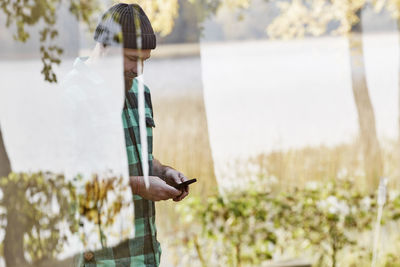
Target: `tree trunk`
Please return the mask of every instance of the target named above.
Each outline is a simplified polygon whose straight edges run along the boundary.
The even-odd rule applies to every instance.
[[[8,176],[8,175],[11,171],[11,167],[10,163],[5,147],[2,136],[1,127],[0,129],[0,177]]]
[[[22,223],[19,214],[20,212],[17,207],[13,206],[12,197],[18,192],[4,192],[4,202],[7,208],[7,223],[5,235],[4,240],[4,256],[7,267],[21,266],[25,266],[26,262],[24,257],[23,238],[24,231]],[[0,177],[7,177],[11,171],[11,167],[3,139],[2,134],[0,128]]]
[[[378,186],[383,167],[381,152],[377,135],[374,112],[368,90],[365,72],[365,66],[363,54],[362,26],[361,23],[361,10],[356,13],[360,19],[358,23],[353,26],[351,32],[349,33],[350,55],[352,78],[352,87],[358,114],[360,137],[363,154],[365,175],[366,175],[368,186],[375,188]]]
[[[22,211],[15,207],[14,207],[12,202],[7,202],[7,222],[6,231],[4,239],[4,254],[6,265],[8,267],[21,267],[27,265],[24,255],[24,245],[23,238],[25,230],[24,224],[22,223],[21,216],[19,215]],[[10,192],[3,197],[12,200],[13,198],[12,194],[16,192]]]

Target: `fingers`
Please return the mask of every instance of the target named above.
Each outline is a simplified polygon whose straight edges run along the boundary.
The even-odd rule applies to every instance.
[[[159,201],[163,200],[164,201],[170,199],[174,199],[180,196],[181,192],[173,187],[172,187],[167,184],[166,184],[162,186],[162,190],[161,188],[157,193],[153,194],[152,199],[154,201]]]
[[[173,199],[173,201],[178,202],[184,199],[188,194],[184,192],[181,194],[181,195]]]
[[[189,186],[185,186],[184,190],[183,188],[183,193],[181,197],[181,200],[185,198],[189,193]],[[188,180],[187,176],[186,178],[183,174],[180,175],[181,179],[181,182],[184,182]]]
[[[189,186],[186,186],[183,190],[182,188],[181,194],[177,197],[173,199],[176,202],[178,202],[184,199],[189,193]],[[180,173],[178,174],[179,178],[178,184],[179,184],[188,180],[187,176],[186,178],[182,173]]]
[[[165,191],[169,197],[170,198],[175,198],[180,196],[181,195],[181,191],[180,191],[173,187],[168,185],[169,184],[165,184]]]
[[[160,187],[157,193],[153,194],[152,198],[156,200],[154,201],[173,199],[173,201],[177,202],[182,200],[189,195],[189,188],[187,185],[184,189],[180,190],[179,190],[170,185],[163,180],[157,177],[155,177]],[[169,178],[172,184],[172,180],[174,185],[179,184],[188,180],[187,176],[186,178],[181,172],[175,171],[169,173]]]
[[[188,197],[189,192],[188,194],[188,190],[189,189],[185,189],[180,197],[179,201],[183,200],[187,195]],[[186,187],[188,188],[188,186]]]
[[[189,186],[186,186],[183,190],[182,188],[181,194],[177,197],[173,199],[176,202],[178,202],[182,200],[187,196],[188,196],[189,192]],[[187,180],[187,178],[183,176],[182,178],[181,176],[181,182],[183,182]]]
[[[182,173],[175,171],[171,176],[171,177],[175,183],[175,184],[179,184],[187,180],[187,179]]]
[[[181,173],[179,173],[179,176],[178,174],[180,182],[184,182],[188,180],[188,178],[184,175]]]
[[[182,200],[189,194],[188,191],[188,186],[186,186],[185,189],[184,188],[181,192],[181,195],[178,196],[175,201],[177,201],[177,202]]]
[[[154,176],[149,176],[150,184],[150,188],[146,189],[144,185],[144,181],[142,178],[141,180],[143,183],[141,190],[139,190],[139,195],[144,198],[149,200],[156,201],[166,200],[175,198],[181,195],[181,191],[169,185],[163,180],[158,177]]]
[[[182,200],[182,199],[186,197],[184,194],[186,193],[184,192],[186,191],[182,190],[180,195],[174,198],[173,201],[178,202]]]

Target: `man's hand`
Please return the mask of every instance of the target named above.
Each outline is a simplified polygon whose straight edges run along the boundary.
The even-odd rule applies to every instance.
[[[152,171],[153,174],[158,176],[165,181],[168,185],[175,186],[183,182],[189,180],[183,174],[176,170],[171,167],[163,165],[156,159],[153,159],[153,167]],[[189,187],[187,186],[180,192],[182,193],[178,196],[173,198],[173,200],[177,202],[183,200],[189,193]]]
[[[179,184],[188,180],[188,178],[186,177],[180,172],[170,167],[165,167],[164,175],[163,177],[167,184],[172,185],[170,186],[175,186]],[[183,200],[189,193],[189,186],[186,186],[182,191],[180,195],[172,199],[176,202]]]
[[[158,177],[154,176],[149,176],[150,188],[146,189],[144,180],[144,176],[130,176],[130,182],[132,193],[140,196],[145,199],[154,201],[167,200],[172,198],[174,200],[181,196],[182,192],[169,185],[164,181]]]

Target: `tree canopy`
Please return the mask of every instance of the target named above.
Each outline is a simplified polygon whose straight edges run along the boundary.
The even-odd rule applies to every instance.
[[[14,37],[15,41],[25,42],[30,38],[30,34],[26,31],[26,27],[33,26],[41,22],[44,22],[40,30],[40,51],[43,67],[41,72],[44,76],[46,81],[53,82],[57,82],[57,77],[53,70],[53,64],[60,64],[60,57],[63,52],[63,48],[53,43],[59,33],[55,25],[57,21],[57,10],[62,3],[62,0],[34,0],[30,1],[20,0],[3,0],[0,4],[0,9],[6,15],[6,27],[15,26],[16,30]],[[98,9],[99,5],[97,0],[84,1],[82,0],[71,0],[69,3],[69,10],[78,20],[84,22],[91,28],[93,27],[93,15]]]
[[[64,50],[60,45],[54,44],[59,33],[56,26],[57,18],[57,11],[64,1],[60,0],[34,0],[30,1],[22,0],[3,0],[0,4],[0,9],[5,15],[7,27],[15,28],[14,39],[20,42],[25,42],[31,37],[26,28],[39,24],[40,25],[40,53],[43,64],[42,73],[46,81],[51,82],[57,82],[57,77],[52,67],[61,63],[60,58]],[[140,4],[150,19],[155,30],[162,36],[166,36],[173,30],[174,22],[178,15],[179,7],[179,0],[173,0],[154,1],[144,0],[112,0],[110,4],[119,2]],[[95,24],[101,12],[102,3],[98,0],[70,0],[68,4],[69,11],[76,17],[79,22],[84,23],[93,32]],[[214,14],[221,6],[225,5],[234,8],[247,8],[251,0],[185,0],[196,6],[198,20],[203,20],[211,14]]]
[[[294,0],[290,1],[274,0],[281,13],[279,14],[267,28],[267,34],[272,38],[280,38],[285,39],[300,38],[308,35],[315,36],[319,36],[327,33],[331,33],[335,35],[345,35],[352,31],[353,26],[360,22],[360,10],[371,4],[375,12],[380,12],[385,9],[391,14],[393,18],[398,20],[400,17],[400,1],[396,0],[355,0],[351,1],[345,0]]]
[[[267,31],[268,35],[272,38],[278,38],[287,39],[303,37],[307,35],[319,36],[327,32],[329,26],[335,28],[332,34],[345,34],[351,31],[353,25],[360,21],[357,12],[366,4],[367,0],[357,0],[353,1],[341,0],[294,0],[292,1],[276,1],[281,14],[268,26]]]

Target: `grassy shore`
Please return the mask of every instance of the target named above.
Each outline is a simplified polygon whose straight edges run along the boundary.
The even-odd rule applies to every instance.
[[[183,173],[189,178],[197,178],[198,182],[190,187],[190,194],[204,198],[217,193],[217,186],[209,142],[206,118],[202,94],[198,92],[184,95],[179,95],[168,97],[157,98],[155,93],[153,100],[156,127],[154,130],[154,156],[164,164],[172,166]],[[159,240],[167,240],[180,230],[179,215],[175,210],[176,203],[172,201],[160,202],[156,203],[157,213],[157,221]]]
[[[209,142],[204,104],[202,94],[198,92],[159,98],[154,96],[153,102],[156,121],[156,127],[154,131],[154,154],[161,162],[168,164],[185,173],[188,177],[198,178],[199,182],[191,187],[191,194],[205,199],[209,196],[217,193],[217,186]],[[276,180],[273,189],[278,192],[293,187],[301,188],[313,181],[328,181],[334,179],[352,179],[356,186],[368,191],[377,189],[371,187],[364,174],[361,147],[356,139],[351,143],[329,147],[308,147],[283,151],[277,151],[252,157],[243,165],[256,166],[256,173],[249,173],[247,177],[254,176],[261,180],[265,179]],[[182,232],[181,215],[175,211],[176,202],[169,201],[157,203],[157,224],[159,232],[159,239],[163,246],[163,266],[179,266],[179,254],[181,249],[171,241]],[[387,140],[381,140],[384,165],[384,175],[390,179],[389,190],[400,189],[399,163],[400,161],[398,145],[395,141]],[[350,264],[352,260],[350,256],[346,254],[346,261]],[[187,229],[184,231],[200,231],[200,229]],[[244,179],[248,178],[240,176]]]

